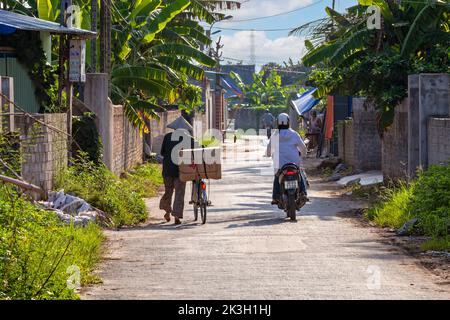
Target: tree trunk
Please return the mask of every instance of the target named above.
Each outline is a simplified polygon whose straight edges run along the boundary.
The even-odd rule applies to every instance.
[[[110,75],[111,69],[111,0],[102,0],[101,4],[102,4],[101,8],[100,17],[100,55],[101,53],[100,62],[100,72]]]

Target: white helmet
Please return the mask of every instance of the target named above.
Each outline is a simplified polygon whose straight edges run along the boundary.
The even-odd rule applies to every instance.
[[[279,126],[282,125],[289,125],[289,123],[290,119],[288,114],[284,113],[280,114],[277,118],[277,122]]]

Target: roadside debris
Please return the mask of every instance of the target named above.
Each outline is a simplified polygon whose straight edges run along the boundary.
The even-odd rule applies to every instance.
[[[105,213],[93,207],[84,200],[78,197],[67,194],[62,190],[58,192],[48,192],[48,201],[43,201],[37,202],[47,210],[52,211],[60,218],[60,220],[68,224],[72,223],[76,226],[80,226],[82,227],[87,226],[89,222],[105,222],[107,219]]]
[[[383,183],[383,175],[381,172],[377,171],[370,171],[368,172],[367,172],[342,178],[338,181],[338,184],[342,186],[350,186],[348,185],[356,184],[356,180],[360,180],[357,182],[363,186],[377,185],[375,184]]]
[[[399,236],[406,236],[411,235],[415,225],[417,224],[418,220],[417,218],[413,218],[405,223],[402,227],[397,230],[396,233]]]

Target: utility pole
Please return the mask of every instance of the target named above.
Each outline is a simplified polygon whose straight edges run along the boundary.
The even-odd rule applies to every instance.
[[[98,1],[96,0],[91,0],[91,29],[92,31],[97,32],[97,28],[98,8]],[[96,73],[97,71],[97,38],[95,38],[91,40],[91,72]]]
[[[256,65],[256,47],[255,34],[255,30],[253,29],[251,30],[250,41],[250,63]]]
[[[108,74],[109,79],[111,72],[111,0],[101,0],[100,23],[100,72]],[[108,81],[108,89],[110,92],[110,81]]]

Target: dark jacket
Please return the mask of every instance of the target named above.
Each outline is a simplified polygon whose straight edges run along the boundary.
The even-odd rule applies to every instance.
[[[172,161],[172,151],[178,144],[182,142],[182,137],[180,137],[179,141],[172,141],[172,133],[167,133],[164,138],[161,150],[161,154],[163,157],[163,173],[162,171],[164,177],[170,177],[179,178],[179,166]],[[194,148],[194,141],[191,136],[191,147]]]

